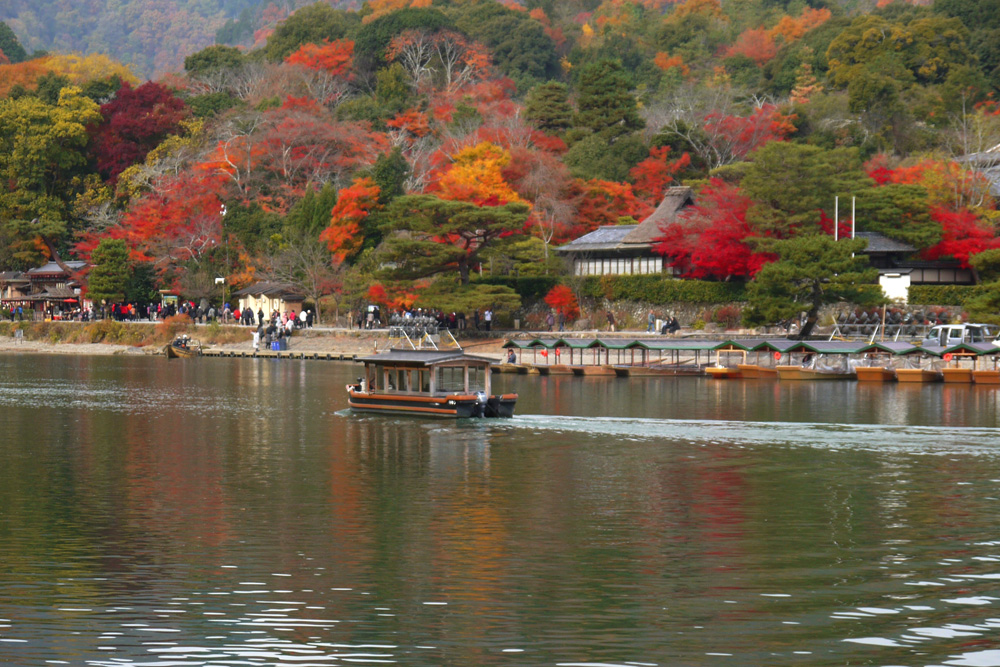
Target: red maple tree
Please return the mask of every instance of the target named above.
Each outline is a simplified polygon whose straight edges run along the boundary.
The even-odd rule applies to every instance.
[[[697,279],[710,278],[718,279],[751,278],[767,263],[774,259],[767,254],[756,252],[745,242],[747,238],[758,236],[747,223],[746,214],[752,200],[740,192],[739,188],[714,178],[700,193],[697,204],[689,208],[680,219],[661,228],[662,234],[653,249],[668,258],[668,262],[684,277]]]
[[[572,289],[565,285],[556,285],[548,292],[544,298],[546,304],[569,319],[573,319],[577,317],[580,311],[578,301]]]
[[[942,225],[942,241],[922,252],[924,259],[933,260],[944,258],[953,258],[959,262],[963,268],[969,268],[969,257],[985,250],[1000,248],[1000,240],[992,227],[982,222],[972,211],[965,209],[956,211],[943,207],[931,208],[931,217]]]
[[[98,170],[113,182],[124,169],[145,159],[146,155],[169,135],[179,132],[180,122],[187,114],[187,109],[183,101],[177,97],[167,88],[155,82],[149,81],[134,89],[127,82],[123,83],[113,100],[101,106],[100,111],[104,120],[93,129],[94,149]]]
[[[667,161],[670,150],[669,146],[650,148],[649,157],[638,163],[629,173],[633,181],[633,189],[639,195],[658,204],[658,199],[662,196],[668,184],[674,181],[675,175],[682,169],[690,165],[690,155],[685,152],[677,159],[673,161]]]

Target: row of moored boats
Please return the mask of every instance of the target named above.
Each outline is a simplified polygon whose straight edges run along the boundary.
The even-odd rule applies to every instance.
[[[786,339],[738,339],[719,341],[655,338],[542,338],[508,341],[504,346],[510,351],[506,362],[493,369],[500,372],[558,375],[634,377],[690,375],[729,379],[829,380],[888,381],[925,383],[936,382],[1000,384],[1000,347],[991,340],[989,328],[984,325],[963,324],[934,326],[924,338],[915,342],[895,341],[810,341]]]

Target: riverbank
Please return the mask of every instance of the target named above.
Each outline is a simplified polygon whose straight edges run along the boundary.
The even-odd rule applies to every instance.
[[[0,354],[45,354],[87,356],[162,355],[164,346],[178,334],[184,333],[199,341],[207,348],[226,353],[252,352],[252,329],[246,327],[214,324],[208,325],[183,324],[175,322],[134,322],[124,323],[105,320],[100,322],[0,322]],[[369,354],[388,348],[392,343],[386,330],[367,331],[318,327],[295,332],[289,342],[290,351],[336,356]],[[461,339],[460,343],[467,352],[502,359],[504,335],[486,336],[480,333],[473,338]]]

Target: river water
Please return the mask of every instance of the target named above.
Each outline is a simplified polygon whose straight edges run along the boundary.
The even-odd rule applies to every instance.
[[[500,389],[519,392],[518,417],[506,421],[448,422],[349,415],[343,388],[359,371],[349,364],[276,360],[0,356],[0,663],[22,665],[581,665],[944,665],[979,667],[1000,666],[1000,390],[984,387],[716,381],[690,378],[620,379],[493,376]]]

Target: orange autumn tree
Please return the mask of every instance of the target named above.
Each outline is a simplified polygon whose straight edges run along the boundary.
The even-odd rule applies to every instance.
[[[347,74],[352,66],[354,49],[354,41],[347,39],[333,41],[325,40],[321,44],[304,43],[299,49],[288,56],[285,60],[286,64],[299,65],[308,69],[325,72],[333,76],[343,76]]]
[[[806,7],[799,17],[783,16],[773,28],[768,33],[774,39],[779,39],[787,43],[800,39],[808,32],[824,24],[832,15],[829,9],[823,8],[817,9]]]
[[[658,52],[654,58],[654,65],[665,72],[675,68],[679,71],[682,76],[686,77],[690,75],[690,69],[683,61],[683,57],[679,55],[671,56],[664,52]]]
[[[371,178],[358,178],[353,181],[352,185],[340,191],[336,205],[332,208],[330,225],[320,233],[320,240],[327,243],[329,249],[340,262],[353,256],[360,250],[364,240],[362,224],[374,210],[378,210],[380,189]]]
[[[739,35],[735,43],[725,50],[725,56],[743,55],[749,58],[761,66],[773,59],[777,52],[777,47],[771,34],[763,29],[748,29]]]

